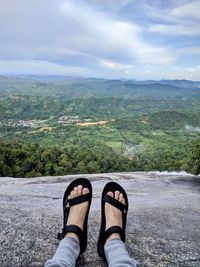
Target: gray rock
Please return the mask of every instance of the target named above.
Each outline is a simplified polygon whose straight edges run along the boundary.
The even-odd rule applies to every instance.
[[[0,267],[37,267],[42,266],[46,260],[52,257],[58,245],[57,234],[62,227],[62,197],[65,190],[70,181],[78,177],[87,177],[92,181],[94,193],[92,205],[89,220],[89,239],[87,251],[81,258],[76,266],[105,266],[96,253],[96,244],[98,236],[100,216],[100,202],[101,192],[105,184],[110,180],[114,180],[120,183],[127,191],[130,203],[127,226],[127,240],[126,245],[129,252],[132,257],[139,262],[140,266],[150,267],[155,266],[163,267],[166,266],[200,266],[200,181],[200,177],[177,173],[149,173],[121,173],[86,175],[77,175],[61,177],[45,177],[28,179],[18,178],[0,178],[0,212],[1,216],[0,221]]]

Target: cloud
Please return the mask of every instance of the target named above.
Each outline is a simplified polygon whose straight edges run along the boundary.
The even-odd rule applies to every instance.
[[[196,35],[200,35],[200,16],[199,18],[200,2],[198,1],[191,1],[191,2],[180,5],[174,7],[174,6],[171,7],[166,10],[159,10],[159,13],[158,11],[153,9],[149,9],[149,13],[150,15],[161,19],[163,23],[158,23],[154,24],[149,27],[149,31],[154,32],[171,35],[190,35],[188,36]]]
[[[179,0],[166,2],[163,9],[160,1],[154,0],[150,1],[122,0],[117,1],[113,0],[108,1],[104,0],[42,0],[15,0],[1,0],[0,5],[0,72],[6,73],[26,72],[58,74],[67,74],[91,76],[140,78],[152,75],[159,77],[165,73],[169,76],[170,71],[177,69],[184,70],[190,73],[189,67],[193,68],[199,63],[197,62],[199,47],[187,45],[178,49],[173,47],[177,41],[182,42],[177,36],[181,35],[192,40],[200,33],[197,14],[197,10],[199,6],[198,1],[185,1]],[[190,66],[186,66],[183,59],[189,55],[196,57],[196,61]],[[173,39],[167,39],[166,36],[172,36]],[[177,75],[182,76],[179,72],[175,71]]]
[[[87,3],[95,7],[96,7],[101,10],[106,11],[111,11],[115,13],[119,12],[120,10],[128,5],[132,4],[132,5],[137,1],[135,0],[108,0],[110,1],[106,0],[85,0]]]
[[[200,28],[195,25],[195,27],[191,27],[191,25],[186,25],[178,24],[170,25],[159,24],[149,27],[149,29],[150,31],[164,34],[173,35],[200,35]]]
[[[197,19],[199,22],[200,16],[199,18],[200,2],[198,1],[189,1],[189,2],[174,8],[170,13],[170,15],[176,18],[187,18],[192,19],[190,18]]]
[[[189,47],[188,49],[188,47],[179,49],[175,49],[174,51],[177,55],[177,57],[180,56],[194,56],[198,58],[198,57],[200,54],[200,47],[194,46],[193,47]]]
[[[100,64],[104,67],[111,69],[116,69],[120,70],[118,69],[122,70],[120,69],[124,70],[130,68],[134,67],[133,66],[133,65],[120,64],[112,61],[104,60],[100,60]]]
[[[167,79],[183,79],[199,81],[200,73],[200,68],[196,67],[190,68],[170,67],[172,68],[162,67],[156,67],[152,68],[151,66],[144,66],[140,68],[136,67],[135,67],[127,71],[126,76],[127,78],[136,77],[140,80],[145,80],[152,79],[156,80]]]
[[[139,63],[166,64],[173,61],[173,59],[169,52],[166,48],[153,47],[142,41],[141,37],[142,31],[141,27],[130,22],[117,20],[107,16],[101,12],[96,12],[88,6],[87,8],[79,6],[79,11],[72,3],[62,4],[62,11],[68,16],[73,13],[73,25],[81,25],[81,28],[77,30],[79,38],[82,39],[78,43],[78,47],[73,42],[73,47],[75,45],[76,49],[83,52],[91,55],[97,58],[106,58],[118,62],[132,64],[136,62]]]
[[[5,74],[26,74],[45,75],[56,75],[54,74],[63,75],[84,75],[88,74],[88,70],[80,67],[66,66],[57,63],[47,62],[49,61],[35,60],[0,60],[0,73]]]
[[[60,0],[56,1],[39,1],[31,1],[18,0],[18,5],[11,7],[11,1],[8,0],[8,4],[3,0],[4,5],[1,11],[0,25],[4,25],[1,29],[1,38],[3,41],[0,46],[2,53],[0,56],[5,58],[6,51],[9,58],[13,53],[15,57],[44,59],[43,57],[49,60],[62,56],[67,58],[69,50],[79,54],[84,54],[96,58],[105,58],[119,62],[128,64],[137,62],[139,63],[168,64],[166,57],[167,53],[171,59],[170,53],[164,48],[154,47],[143,42],[141,37],[142,31],[141,27],[132,23],[107,16],[104,12],[98,11],[92,7],[83,3],[82,1],[64,1]],[[51,53],[47,53],[51,50]]]

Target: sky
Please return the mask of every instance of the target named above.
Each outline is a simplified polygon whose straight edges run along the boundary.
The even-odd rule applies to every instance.
[[[144,80],[152,79],[156,80],[165,79],[179,79],[200,80],[200,0],[189,1],[183,0],[75,0],[0,0],[0,75],[30,74],[35,75],[61,75],[85,77],[95,77]]]

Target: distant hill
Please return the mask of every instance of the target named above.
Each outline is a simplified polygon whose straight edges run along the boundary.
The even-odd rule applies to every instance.
[[[199,119],[199,114],[188,112],[173,110],[162,110],[164,111],[159,111],[151,113],[145,114],[139,114],[136,116],[129,116],[120,118],[116,120],[113,123],[114,126],[121,130],[126,129],[134,131],[137,131],[146,130],[150,132],[153,130],[183,130],[189,126],[195,127],[199,127],[200,124]]]
[[[160,129],[164,130],[169,129],[183,129],[186,125],[199,126],[199,117],[197,114],[193,114],[176,111],[161,111],[150,115],[148,118],[149,125],[151,129]]]
[[[17,77],[7,77],[1,76],[0,81],[0,93],[10,92],[18,94],[43,95],[50,95],[54,94],[61,95],[65,95],[71,98],[94,97],[107,97],[111,96],[116,97],[129,97],[156,96],[165,97],[188,96],[200,96],[200,82],[181,80],[172,80],[150,81],[119,80],[98,79],[92,78],[86,78],[62,77],[62,80],[59,76],[37,77],[39,76]]]

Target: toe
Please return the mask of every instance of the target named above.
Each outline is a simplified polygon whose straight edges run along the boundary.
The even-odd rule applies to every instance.
[[[126,205],[125,199],[123,198],[122,204]]]
[[[67,199],[70,200],[72,198],[71,195],[72,194],[68,195]],[[69,207],[69,203],[65,206],[68,207]]]
[[[115,199],[118,200],[119,200],[120,191],[119,193],[119,191],[115,191]]]
[[[82,187],[83,189],[82,185],[78,185],[78,195],[79,197],[82,193]]]
[[[107,191],[107,195],[112,196],[110,197],[114,197],[114,196],[113,192],[109,191],[108,193]]]
[[[72,190],[70,194],[70,199],[73,199],[74,197],[74,191]]]
[[[89,189],[87,188],[83,188],[82,193],[83,191],[83,195],[89,193]]]
[[[119,195],[119,202],[123,203],[123,198],[124,200],[123,195],[121,192]]]
[[[74,187],[74,191],[73,189],[74,193],[74,197],[77,197],[78,195],[78,187]]]

